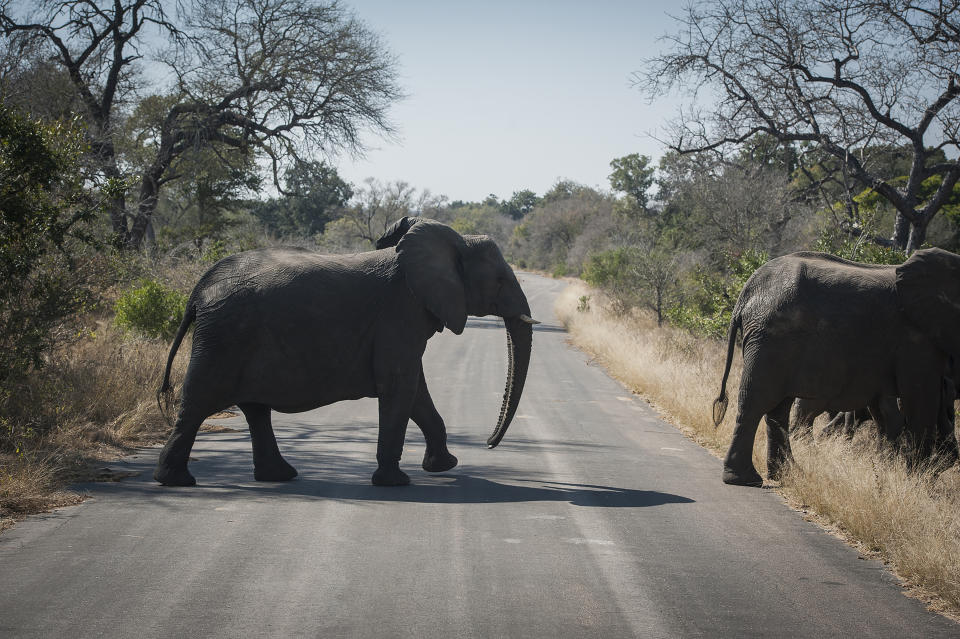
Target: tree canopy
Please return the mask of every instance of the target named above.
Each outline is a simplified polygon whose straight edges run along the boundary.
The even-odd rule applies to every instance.
[[[831,156],[849,178],[876,191],[897,210],[891,239],[896,247],[912,250],[922,245],[930,221],[949,198],[960,174],[956,157],[960,149],[960,14],[957,1],[911,0],[834,0],[812,3],[795,0],[721,0],[690,3],[680,21],[680,30],[666,38],[670,50],[646,62],[646,70],[635,74],[635,81],[653,97],[678,88],[686,93],[690,102],[667,128],[667,144],[677,152],[724,151],[763,133],[784,144],[803,143],[801,149]],[[896,183],[879,171],[870,150],[895,147],[908,150],[910,162],[906,180]],[[923,182],[935,175],[940,176],[939,187],[925,198],[921,194]],[[933,164],[927,160],[942,149],[948,158]],[[697,99],[708,96],[709,107]]]
[[[114,183],[110,212],[113,230],[119,241],[134,248],[143,242],[164,186],[186,176],[181,161],[192,153],[211,151],[208,161],[236,164],[240,155],[262,159],[276,188],[283,191],[282,174],[290,164],[344,151],[362,152],[361,132],[368,129],[388,136],[394,131],[387,115],[390,105],[403,95],[396,82],[395,62],[375,33],[335,0],[195,0],[178,4],[175,16],[161,0],[48,0],[38,5],[0,4],[0,21],[9,47],[8,67],[36,66],[41,60],[64,71],[81,103],[102,180]],[[129,106],[146,92],[156,95],[157,110],[151,126],[136,135],[135,152],[121,152],[121,122],[129,113]],[[147,32],[152,28],[168,46],[150,52],[166,69],[168,82],[152,82],[148,91],[140,63],[151,47]]]

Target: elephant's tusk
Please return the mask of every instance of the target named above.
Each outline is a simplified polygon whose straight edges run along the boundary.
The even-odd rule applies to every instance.
[[[541,322],[530,317],[530,316],[524,314],[520,314],[519,318],[526,323],[532,325],[540,324]]]

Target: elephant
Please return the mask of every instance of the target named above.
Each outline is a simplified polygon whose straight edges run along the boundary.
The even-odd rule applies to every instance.
[[[950,358],[960,353],[960,256],[935,248],[919,250],[899,266],[861,264],[823,253],[801,252],[775,258],[759,268],[747,281],[735,305],[728,331],[727,354],[719,395],[713,404],[713,423],[720,424],[728,404],[726,388],[738,332],[742,332],[743,366],[734,434],[723,464],[722,481],[732,485],[759,486],[764,482],[752,463],[753,443],[761,417],[766,417],[768,444],[768,473],[775,479],[791,456],[788,429],[789,411],[795,397],[818,401],[824,410],[844,410],[877,402],[883,397],[899,397],[907,430],[914,434],[936,432],[941,392],[941,378]]]
[[[181,391],[181,405],[171,434],[159,456],[153,479],[167,486],[188,486],[197,483],[186,466],[201,421],[215,412],[236,404],[246,418],[251,436],[255,480],[285,482],[298,474],[281,456],[271,424],[271,410],[287,413],[302,412],[343,400],[376,397],[380,408],[374,486],[408,485],[410,478],[399,466],[408,420],[413,419],[427,440],[422,466],[427,472],[444,472],[459,462],[447,449],[446,428],[428,393],[421,360],[429,338],[446,328],[459,336],[464,330],[468,315],[503,317],[506,328],[509,360],[506,386],[499,418],[487,445],[493,449],[506,433],[520,400],[530,359],[534,323],[523,289],[495,243],[486,236],[464,236],[434,220],[403,218],[380,240],[381,248],[366,253],[330,256],[295,248],[265,248],[238,253],[218,261],[200,279],[188,299],[186,311],[170,350],[159,395],[171,392],[170,373],[173,359],[191,323],[195,326],[190,360]]]
[[[896,398],[889,396],[878,396],[869,406],[847,410],[824,410],[824,404],[819,400],[799,398],[794,401],[795,417],[790,426],[790,434],[800,437],[809,437],[812,433],[814,420],[823,412],[827,412],[830,419],[821,432],[822,436],[830,436],[842,433],[848,439],[852,438],[856,430],[868,421],[873,421],[877,428],[878,434],[891,442],[895,441],[903,431],[905,425]]]
[[[875,424],[879,435],[887,441],[913,453],[911,462],[938,456],[950,465],[960,460],[960,452],[955,431],[955,402],[957,398],[956,371],[951,357],[947,368],[940,380],[940,397],[935,431],[916,432],[907,427],[896,396],[880,396],[867,407],[843,411],[827,411],[830,419],[821,432],[821,436],[830,436],[842,433],[847,439],[852,439],[857,428],[870,420]],[[790,428],[790,433],[803,437],[812,434],[813,420],[824,411],[822,401],[798,398],[795,402],[795,416]]]

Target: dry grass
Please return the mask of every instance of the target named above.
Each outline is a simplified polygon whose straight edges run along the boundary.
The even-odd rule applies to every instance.
[[[935,467],[918,472],[907,472],[904,462],[882,448],[869,435],[860,435],[852,442],[826,438],[792,443],[796,460],[778,488],[794,506],[809,513],[813,519],[844,536],[863,551],[883,558],[911,588],[912,593],[927,600],[931,607],[954,617],[960,616],[960,473],[954,468],[940,473]],[[723,423],[715,430],[711,418],[711,405],[718,393],[727,344],[696,338],[670,327],[657,328],[656,323],[642,314],[617,317],[604,310],[602,295],[575,281],[559,296],[554,310],[570,332],[573,342],[599,359],[615,377],[646,398],[690,437],[719,455],[725,453],[732,434],[736,408],[733,400]],[[727,393],[735,399],[739,385],[740,353],[736,354]],[[758,436],[753,460],[758,469],[765,469],[765,437]],[[578,310],[582,296],[590,296],[590,309]]]
[[[81,497],[64,489],[72,481],[103,479],[102,462],[128,451],[133,446],[156,442],[164,437],[169,426],[157,407],[155,396],[170,345],[161,341],[132,338],[124,335],[105,318],[95,323],[95,329],[54,353],[45,368],[31,375],[1,406],[8,444],[13,441],[13,451],[0,455],[0,529],[26,514],[44,511],[78,501]],[[176,358],[173,379],[182,379],[187,358]],[[189,352],[189,337],[180,351]]]

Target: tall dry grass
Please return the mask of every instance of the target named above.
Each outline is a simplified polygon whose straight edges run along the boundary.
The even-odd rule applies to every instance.
[[[169,347],[165,341],[139,338],[125,334],[113,325],[111,315],[105,314],[90,325],[83,335],[66,343],[52,353],[43,369],[32,372],[9,396],[0,399],[0,426],[4,427],[5,447],[0,450],[0,531],[24,515],[76,502],[81,498],[66,488],[71,482],[96,478],[104,461],[129,451],[132,447],[161,441],[170,426],[157,408],[156,390],[159,386]],[[178,357],[172,375],[174,379],[182,379],[188,358]],[[189,337],[179,351],[189,352]]]
[[[908,472],[905,462],[864,432],[850,442],[842,439],[822,438],[791,443],[796,460],[777,487],[795,507],[807,511],[818,521],[837,530],[864,551],[882,556],[918,595],[928,600],[932,607],[955,617],[960,615],[960,476],[956,469],[929,468]],[[568,329],[575,344],[597,357],[615,377],[645,397],[689,436],[717,454],[724,454],[732,435],[737,406],[733,400],[722,424],[714,429],[710,407],[718,394],[727,344],[693,337],[672,327],[657,327],[654,320],[642,314],[617,316],[605,309],[603,295],[576,281],[558,296],[554,311]],[[739,388],[741,356],[736,352],[727,392],[735,400]],[[765,467],[765,440],[761,426],[754,449],[754,464],[762,471]],[[589,297],[588,308],[584,310],[583,298]]]

